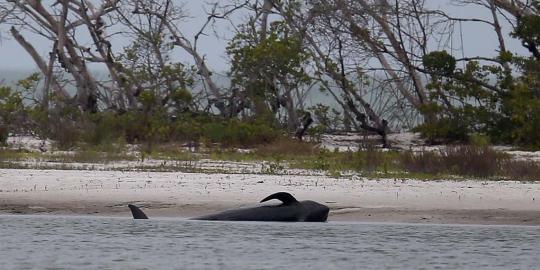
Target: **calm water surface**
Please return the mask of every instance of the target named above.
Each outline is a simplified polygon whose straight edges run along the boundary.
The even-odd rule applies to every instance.
[[[540,227],[498,226],[418,225],[408,224],[325,223],[320,224],[300,223],[214,222],[171,219],[134,220],[125,218],[39,216],[0,216],[0,269],[279,269],[491,269],[537,269],[540,264]]]

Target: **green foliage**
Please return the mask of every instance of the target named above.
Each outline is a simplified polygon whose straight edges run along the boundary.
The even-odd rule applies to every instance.
[[[273,141],[279,137],[280,131],[277,130],[260,121],[248,122],[244,122],[234,119],[221,122],[213,122],[205,123],[202,127],[204,137],[213,143],[220,143],[226,146],[240,146],[245,147],[257,144],[268,143]]]
[[[431,122],[426,122],[414,128],[413,131],[420,132],[429,142],[434,143],[439,143],[460,142],[468,140],[468,135],[470,131],[471,123],[470,115],[466,116],[462,114],[461,115],[456,113],[456,114],[444,116],[439,115],[440,118],[435,121]]]
[[[322,140],[322,137],[325,133],[325,127],[321,125],[316,125],[311,127],[310,127],[307,132],[307,133],[310,137],[310,139],[314,141],[319,142]]]
[[[281,163],[281,161],[279,158],[274,161],[267,163],[269,164],[264,164],[263,162],[262,166],[261,173],[266,174],[273,174],[273,175],[277,174],[281,174],[284,169],[284,167]]]
[[[33,116],[41,117],[46,124],[41,132],[40,137],[54,139],[60,149],[67,150],[74,148],[79,143],[81,134],[85,133],[87,131],[84,127],[84,123],[82,117],[83,113],[77,108],[66,104],[60,105],[60,104],[47,112],[38,107],[33,108]]]
[[[383,152],[369,145],[365,150],[341,152],[335,151],[330,151],[326,149],[320,149],[291,162],[292,167],[307,169],[311,169],[327,171],[332,175],[336,176],[342,174],[339,172],[350,171],[359,172],[368,175],[381,172],[385,174],[399,169],[397,162],[399,155],[397,152]]]
[[[505,141],[536,148],[540,148],[540,102],[539,89],[531,89],[531,83],[518,83],[510,92],[505,100],[504,107],[504,117],[499,123],[499,128],[508,132],[499,135]]]
[[[321,133],[327,133],[338,130],[342,122],[341,112],[340,112],[335,109],[325,105],[321,104],[317,104],[314,106],[307,109],[312,112],[316,120],[316,128],[313,128]]]
[[[421,109],[424,113],[428,112],[436,117],[428,121],[415,128],[432,142],[467,142],[472,140],[471,134],[483,134],[489,142],[525,145],[536,147],[540,147],[540,137],[536,135],[540,132],[536,128],[540,122],[540,97],[538,93],[539,77],[537,72],[533,72],[538,66],[525,59],[521,59],[509,53],[502,52],[499,57],[504,64],[509,59],[523,70],[522,76],[516,77],[500,65],[482,65],[476,61],[469,61],[464,69],[455,71],[450,77],[438,76],[445,65],[441,65],[431,70],[435,73],[427,87],[430,91],[429,99],[433,102]],[[492,88],[484,87],[492,84]]]
[[[22,90],[27,90],[35,89],[41,79],[41,75],[38,73],[33,73],[31,74],[25,78],[18,81],[17,84],[18,87],[22,88]]]
[[[530,57],[519,56],[507,51],[501,51],[494,62],[488,62],[468,61],[464,69],[456,69],[455,59],[446,52],[431,52],[422,59],[426,70],[431,76],[431,80],[426,87],[430,90],[430,105],[422,109],[434,116],[417,128],[426,137],[435,142],[446,142],[450,141],[473,142],[477,139],[477,134],[482,134],[486,142],[514,144],[540,149],[540,56],[537,52],[540,48],[540,17],[537,12],[539,7],[535,6],[536,10],[531,14],[521,16],[511,36],[521,40],[523,45],[531,52]]]
[[[69,149],[84,143],[91,145],[109,145],[120,142],[135,143],[145,143],[146,150],[151,151],[154,144],[176,141],[185,142],[194,142],[205,141],[225,146],[241,146],[245,147],[272,142],[281,136],[281,132],[262,121],[242,121],[235,119],[227,120],[207,115],[194,116],[189,113],[181,114],[173,118],[168,115],[164,110],[156,109],[141,111],[130,111],[120,114],[112,112],[101,112],[90,114],[82,113],[77,110],[71,111],[66,107],[62,112],[64,116],[60,116],[58,111],[50,111],[49,116],[59,116],[49,123],[49,129],[41,136],[50,138],[57,141],[59,147],[63,149]],[[37,121],[45,116],[41,110],[34,109],[30,113],[31,117]],[[145,99],[152,100],[151,95],[146,95]]]
[[[16,113],[23,109],[22,103],[22,99],[20,94],[13,92],[11,88],[2,86],[0,89],[0,119],[4,125],[11,124],[14,122],[16,117]]]
[[[331,155],[330,151],[329,151],[325,149],[321,149],[318,154],[313,161],[313,168],[319,170],[330,170],[331,168],[331,158],[330,160]]]
[[[144,109],[146,110],[150,110],[156,103],[157,99],[156,94],[151,91],[147,90],[143,91],[142,91],[138,97],[139,102],[142,104]]]
[[[141,103],[145,110],[150,110],[150,107],[166,107],[175,113],[181,113],[192,109],[192,96],[189,90],[194,84],[195,67],[173,62],[171,60],[172,47],[163,40],[164,33],[153,33],[149,32],[142,35],[131,44],[124,48],[124,52],[118,57],[118,62],[117,66],[120,71],[119,75],[123,84],[121,86],[127,89],[137,89],[141,92],[137,95],[137,100]]]
[[[531,14],[529,15],[524,15],[519,18],[517,25],[512,33],[513,36],[521,39],[529,43],[534,46],[540,45],[540,16],[535,14]]]
[[[232,58],[232,71],[235,79],[243,81],[247,79],[252,79],[250,75],[262,75],[261,80],[268,78],[283,78],[290,75],[304,82],[308,80],[307,76],[302,68],[302,65],[308,57],[303,51],[301,39],[293,34],[292,35],[282,22],[274,22],[266,38],[255,44],[250,42],[257,38],[248,33],[240,33],[235,36],[227,48],[227,52]]]
[[[305,73],[304,67],[309,55],[303,50],[301,37],[287,28],[285,23],[277,21],[272,23],[265,36],[261,37],[262,33],[254,30],[249,24],[241,26],[242,30],[232,39],[227,48],[227,52],[231,59],[232,84],[241,87],[247,94],[247,101],[252,104],[257,117],[264,117],[270,113],[274,118],[280,106],[284,106],[282,96],[288,91],[306,84],[310,81],[310,77]]]
[[[193,98],[191,94],[187,89],[181,88],[176,88],[171,95],[172,100],[175,104],[179,111],[181,107],[187,107],[193,100]]]
[[[111,112],[102,112],[104,113],[89,114],[85,115],[82,119],[83,126],[84,132],[80,136],[80,140],[91,145],[110,145],[114,142],[117,142],[122,136],[120,125],[121,121],[120,117],[115,114]]]
[[[540,56],[536,55],[529,57],[524,57],[514,56],[511,61],[519,68],[522,73],[520,77],[516,79],[512,87],[505,97],[502,110],[504,117],[500,122],[500,128],[509,131],[502,134],[503,140],[537,149],[540,149],[540,128],[538,127],[540,123]],[[540,50],[540,17],[538,13],[521,16],[517,25],[512,33],[513,36],[520,39],[525,47],[531,51]],[[534,3],[537,11],[540,11],[540,3]]]
[[[445,51],[433,51],[423,57],[422,61],[425,68],[430,74],[434,74],[438,75],[447,76],[453,74],[456,67],[456,59]]]
[[[39,76],[35,74],[19,82],[17,94],[9,88],[2,87],[0,91],[0,132],[3,142],[13,126],[24,127],[24,132],[30,132],[40,137],[54,139],[60,149],[70,149],[87,145],[111,145],[119,142],[144,143],[146,148],[150,151],[153,144],[174,141],[196,141],[205,140],[224,145],[248,145],[269,142],[280,136],[280,132],[272,127],[271,122],[255,121],[226,120],[200,112],[192,113],[193,96],[188,88],[194,83],[182,65],[145,66],[144,57],[150,57],[140,51],[144,49],[141,42],[127,49],[125,54],[121,57],[123,63],[118,66],[123,72],[119,75],[125,77],[125,83],[139,91],[135,97],[136,105],[125,111],[106,111],[89,114],[81,111],[68,100],[61,100],[51,95],[49,108],[43,108],[39,103],[31,103],[24,108],[20,94],[26,91],[35,93]],[[23,121],[17,121],[24,116],[28,118]]]
[[[9,133],[18,127],[18,121],[22,120],[25,112],[24,108],[20,94],[13,91],[10,87],[0,86],[0,145],[6,144]]]
[[[491,144],[490,139],[488,136],[482,134],[476,133],[474,133],[469,136],[469,141],[471,145],[479,147],[487,147]]]

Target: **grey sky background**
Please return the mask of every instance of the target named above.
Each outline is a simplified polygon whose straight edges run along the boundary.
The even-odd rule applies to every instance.
[[[8,27],[5,26],[1,28],[0,43],[0,69],[23,70],[34,69],[35,65],[32,59],[16,41],[12,38],[8,31]],[[222,38],[216,38],[213,34],[211,28],[208,28],[208,36],[203,36],[198,44],[199,51],[206,56],[209,64],[213,69],[220,70],[226,70],[228,65],[226,60],[225,49],[227,42]],[[189,17],[184,22],[179,25],[180,29],[185,33],[187,37],[193,37],[200,29],[206,20],[205,6],[208,11],[208,6],[202,1],[177,1],[185,3],[186,13]],[[24,35],[31,42],[42,56],[46,56],[50,49],[51,43],[39,37]],[[117,38],[113,44],[114,51],[121,51],[123,46],[129,45],[121,38]],[[232,36],[233,32],[229,27],[229,23],[223,22],[223,26],[217,29],[226,35]],[[182,60],[188,61],[192,61],[192,59],[179,50],[175,52],[175,56]]]
[[[455,33],[463,32],[463,55],[468,56],[492,56],[496,54],[497,40],[494,32],[489,26],[476,23],[468,23],[464,22]],[[225,52],[227,41],[234,33],[229,23],[224,21],[216,28],[223,37],[216,38],[210,28],[208,32],[209,36],[201,37],[198,46],[199,50],[205,57],[209,66],[216,72],[226,71],[228,67],[228,61]],[[35,70],[35,65],[30,57],[10,36],[6,27],[2,27],[0,39],[0,70]],[[208,8],[204,1],[182,1],[178,2],[184,2],[189,18],[178,26],[190,38],[200,29],[206,19],[205,7]],[[448,0],[431,0],[429,6],[447,10],[452,16],[467,17],[480,17],[491,21],[491,16],[488,9],[450,6]],[[43,40],[27,37],[42,55],[46,56],[49,50],[50,42]],[[526,53],[518,41],[507,37],[506,41],[510,50],[522,54]],[[452,53],[458,58],[462,56],[461,47],[461,37],[458,33],[453,41],[453,46],[456,50]],[[192,63],[192,59],[186,54],[180,50],[175,50],[174,55],[175,59]],[[113,42],[114,51],[120,51],[127,43],[120,39]],[[511,31],[510,25],[504,24],[505,34]],[[239,21],[246,14],[237,14],[235,19]]]

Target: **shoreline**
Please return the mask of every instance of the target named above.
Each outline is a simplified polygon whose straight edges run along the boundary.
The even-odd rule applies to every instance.
[[[272,193],[280,191],[290,192],[299,200],[313,200],[328,205],[331,209],[328,221],[380,222],[403,223],[514,225],[540,225],[540,182],[494,181],[471,180],[467,181],[426,181],[403,179],[368,179],[359,177],[339,178],[317,175],[210,174],[198,173],[161,172],[53,170],[29,170],[1,169],[0,174],[0,214],[89,215],[131,217],[127,204],[132,203],[141,206],[150,217],[168,217],[189,218],[232,208],[256,206],[259,200]]]
[[[364,208],[344,213],[332,209],[329,215],[328,222],[386,223],[421,224],[464,225],[509,225],[540,226],[540,211],[521,211],[496,209],[476,210],[419,210],[388,208]],[[27,204],[0,205],[0,215],[21,215],[58,216],[85,216],[108,217],[121,217],[130,218],[131,214],[128,208],[111,210],[109,206],[80,208],[76,209],[49,205],[38,207]],[[205,207],[196,207],[176,206],[163,208],[150,205],[143,210],[152,218],[171,218],[188,219],[192,217],[226,209],[212,209]]]

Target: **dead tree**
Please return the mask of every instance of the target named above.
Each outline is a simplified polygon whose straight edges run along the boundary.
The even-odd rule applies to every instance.
[[[210,93],[208,100],[221,101],[225,98],[219,86],[214,81],[211,70],[208,66],[204,57],[197,49],[197,44],[200,37],[204,32],[207,26],[215,19],[226,19],[228,15],[238,9],[238,7],[234,7],[229,10],[221,11],[218,10],[218,5],[214,4],[206,22],[195,36],[191,40],[182,32],[178,26],[180,20],[184,17],[180,7],[170,0],[163,1],[145,0],[133,0],[132,4],[133,8],[132,13],[136,15],[151,16],[159,19],[159,23],[163,26],[163,31],[166,31],[167,35],[170,40],[172,45],[180,48],[191,56],[194,60],[198,75],[202,77],[205,87]],[[124,23],[131,27],[133,26],[126,14],[122,14]],[[227,112],[221,111],[222,115]]]
[[[13,23],[18,26],[11,29],[11,33],[32,57],[46,78],[46,83],[44,89],[44,99],[48,97],[49,81],[55,90],[65,95],[65,91],[58,90],[59,86],[55,79],[52,64],[58,64],[63,71],[70,74],[77,89],[76,101],[82,110],[92,112],[97,111],[98,99],[101,87],[88,68],[87,62],[107,63],[110,57],[97,57],[92,53],[91,49],[81,45],[77,40],[76,29],[82,26],[86,26],[90,29],[95,29],[89,33],[95,38],[96,31],[103,31],[100,18],[115,9],[119,0],[112,0],[104,2],[100,7],[94,7],[89,1],[60,0],[48,7],[43,5],[42,1],[34,0],[6,0],[16,12],[12,14]],[[48,64],[36,54],[32,44],[25,40],[23,30],[29,35],[42,35],[51,41],[51,54]],[[96,43],[96,48],[99,52],[101,47]],[[102,34],[101,43],[106,38]]]

